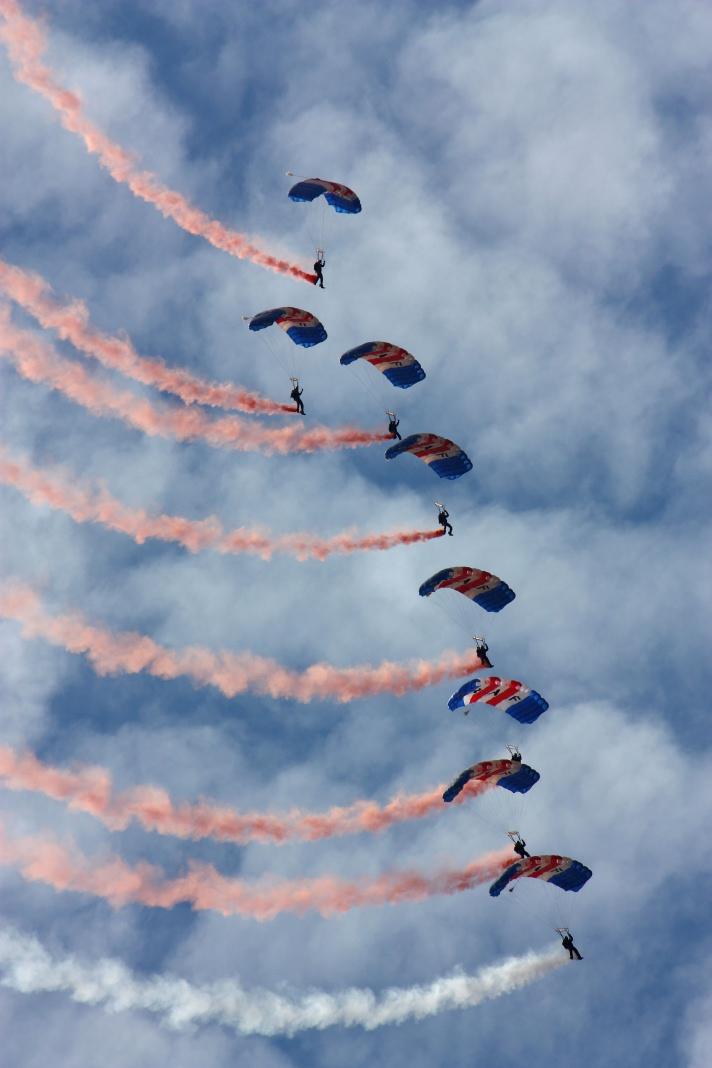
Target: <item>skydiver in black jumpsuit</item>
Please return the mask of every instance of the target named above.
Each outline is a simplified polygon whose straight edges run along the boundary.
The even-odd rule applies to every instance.
[[[299,389],[298,383],[296,383],[290,394],[291,399],[295,402],[297,414],[305,415],[304,407],[301,398],[304,391]]]
[[[484,666],[488,668],[492,668],[492,664],[488,657],[488,645],[483,638],[475,638],[477,655]]]
[[[569,956],[570,960],[576,959],[579,960],[583,960],[582,956],[576,946],[574,945],[573,938],[570,932],[567,932],[562,939],[562,946],[569,951]]]
[[[451,537],[453,534],[453,530],[452,525],[448,522],[449,514],[443,505],[438,514],[438,522],[443,527],[443,531],[448,533]]]
[[[324,290],[323,273],[323,268],[325,265],[325,259],[322,253],[314,264],[313,268],[315,276],[314,282],[315,286],[318,285]]]
[[[523,859],[526,858],[530,858],[531,854],[525,849],[526,843],[523,839],[519,838],[513,843],[513,849],[515,853]]]
[[[388,425],[388,431],[391,436],[399,440],[403,440],[398,430],[399,425],[399,421],[394,413],[389,413],[390,417]]]

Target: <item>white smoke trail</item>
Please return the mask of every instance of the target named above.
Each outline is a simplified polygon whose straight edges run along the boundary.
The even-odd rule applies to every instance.
[[[139,1011],[154,1013],[170,1028],[183,1029],[212,1023],[228,1027],[244,1035],[291,1035],[306,1030],[342,1026],[373,1030],[382,1026],[422,1019],[444,1011],[473,1007],[527,985],[569,962],[559,947],[509,958],[481,969],[473,975],[460,971],[427,984],[403,988],[388,988],[379,995],[367,988],[352,988],[334,993],[316,990],[290,996],[261,989],[247,990],[237,982],[227,980],[200,986],[167,974],[139,980],[121,961],[104,958],[93,964],[84,964],[72,955],[54,960],[38,940],[9,927],[0,930],[0,984],[22,993],[63,992],[79,1003],[101,1006],[110,1012]]]

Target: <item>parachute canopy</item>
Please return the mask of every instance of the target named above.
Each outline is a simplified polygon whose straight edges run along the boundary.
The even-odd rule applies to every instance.
[[[419,589],[420,596],[426,597],[440,589],[451,589],[462,594],[479,605],[488,612],[498,612],[515,598],[515,594],[509,586],[498,577],[485,571],[465,566],[455,566],[439,571],[424,582]]]
[[[346,213],[353,214],[361,212],[362,208],[360,200],[354,191],[342,184],[318,178],[308,178],[298,182],[290,189],[288,195],[290,199],[296,202],[310,202],[323,194],[326,201],[339,213]]]
[[[541,855],[522,859],[508,867],[496,881],[489,887],[489,894],[494,897],[499,896],[509,883],[521,877],[538,878],[557,886],[566,891],[578,892],[592,876],[592,871],[586,866],[571,858],[554,855]]]
[[[385,454],[386,459],[392,459],[404,452],[410,452],[429,465],[440,478],[457,479],[472,469],[472,462],[460,447],[448,439],[430,433],[422,433],[408,436],[388,449]]]
[[[504,759],[480,762],[463,771],[442,795],[445,802],[451,802],[460,793],[467,783],[474,779],[483,782],[502,787],[514,793],[526,793],[540,778],[539,773],[527,765],[510,759]]]
[[[449,699],[448,706],[453,711],[459,708],[466,708],[476,702],[481,702],[501,709],[520,722],[528,724],[534,722],[549,706],[548,702],[538,693],[516,680],[505,680],[495,676],[484,679],[474,678],[463,684]]]
[[[260,312],[249,320],[249,330],[254,331],[259,331],[275,324],[281,327],[288,335],[295,344],[305,347],[311,347],[324,341],[327,337],[326,331],[321,323],[312,313],[293,307],[282,307]]]
[[[424,379],[426,375],[419,362],[407,351],[388,342],[380,341],[367,342],[344,353],[340,358],[341,365],[347,366],[359,359],[364,359],[384,375],[397,388],[408,388]]]

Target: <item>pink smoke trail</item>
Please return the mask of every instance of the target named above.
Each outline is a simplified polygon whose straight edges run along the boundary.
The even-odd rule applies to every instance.
[[[253,553],[267,560],[276,552],[288,553],[300,560],[311,558],[323,560],[334,554],[379,550],[428,541],[442,536],[444,532],[441,528],[427,531],[407,530],[360,536],[344,533],[322,538],[304,532],[274,536],[258,528],[242,527],[225,532],[218,518],[212,515],[201,521],[165,514],[151,515],[142,509],[132,509],[114,498],[102,487],[82,487],[75,477],[35,468],[27,460],[11,456],[0,443],[0,483],[14,487],[35,505],[44,505],[63,512],[79,523],[95,523],[129,536],[138,544],[154,539],[178,544],[192,552],[210,549],[226,554]]]
[[[316,277],[302,268],[265,252],[250,242],[246,236],[225,226],[194,206],[179,193],[161,184],[151,172],[137,169],[134,157],[110,139],[83,114],[79,96],[63,88],[57,81],[52,71],[42,63],[46,40],[41,26],[24,14],[16,0],[0,0],[0,13],[6,21],[0,29],[0,39],[8,51],[15,78],[44,97],[55,110],[63,127],[81,138],[88,152],[98,158],[100,164],[116,182],[127,186],[135,196],[151,204],[165,217],[171,219],[186,232],[202,237],[214,246],[240,259],[247,259],[267,269],[312,283]]]
[[[293,840],[312,841],[358,833],[379,833],[398,823],[424,818],[445,808],[442,798],[444,784],[428,792],[395,797],[384,805],[362,799],[347,806],[335,806],[323,813],[309,813],[295,808],[284,814],[240,812],[202,800],[195,804],[174,802],[163,788],[143,784],[123,793],[115,793],[110,774],[106,769],[87,766],[68,770],[44,764],[31,752],[19,753],[7,746],[0,746],[0,786],[15,791],[28,790],[67,803],[70,809],[90,814],[112,830],[124,830],[134,819],[147,830],[185,839],[211,839],[239,844],[254,842],[280,844]],[[492,789],[491,783],[469,782],[451,804],[460,804]]]
[[[160,358],[139,356],[128,338],[105,335],[91,325],[86,305],[79,299],[63,305],[52,297],[49,284],[37,274],[24,271],[0,259],[0,288],[44,327],[53,330],[62,339],[71,342],[76,348],[93,357],[106,367],[124,374],[144,384],[177,396],[187,405],[198,403],[210,406],[262,414],[295,413],[296,407],[276,402],[234,384],[209,382],[185,369],[172,369]]]
[[[328,917],[359,907],[420,901],[436,895],[450,895],[465,891],[497,877],[512,861],[512,850],[503,850],[484,855],[460,869],[444,869],[431,875],[408,871],[392,871],[375,878],[350,881],[330,875],[290,881],[267,878],[251,883],[221,875],[212,865],[192,861],[186,874],[170,879],[159,867],[143,862],[132,868],[116,855],[102,861],[88,858],[48,837],[9,837],[0,824],[0,863],[17,867],[26,880],[44,883],[57,890],[85,893],[103,899],[116,909],[132,902],[155,908],[169,909],[187,902],[195,911],[212,910],[226,915],[243,915],[259,921],[270,920],[285,912],[301,915],[311,910]]]
[[[212,685],[228,697],[249,691],[280,699],[291,699],[304,703],[317,699],[334,699],[342,703],[383,693],[399,695],[420,690],[448,678],[464,676],[484,666],[474,650],[464,654],[446,653],[437,661],[418,660],[403,664],[385,661],[380,664],[341,668],[324,663],[313,664],[302,672],[291,670],[272,660],[247,652],[212,651],[203,647],[189,647],[182,650],[168,650],[147,636],[134,632],[115,632],[89,624],[79,613],[52,616],[45,611],[39,598],[33,590],[21,583],[12,583],[0,588],[0,617],[19,621],[25,638],[39,637],[72,653],[85,655],[99,675],[145,673],[162,679],[189,678],[198,685]]]
[[[334,430],[326,427],[316,427],[310,430],[294,427],[267,429],[257,424],[234,417],[209,418],[201,409],[157,407],[141,397],[93,377],[81,366],[60,356],[53,348],[31,333],[15,326],[10,319],[8,309],[0,306],[0,357],[12,362],[19,374],[27,380],[48,385],[95,415],[116,417],[129,426],[151,436],[160,436],[181,441],[202,441],[212,446],[229,448],[241,451],[260,451],[269,455],[354,448],[392,440],[389,434],[349,427]]]

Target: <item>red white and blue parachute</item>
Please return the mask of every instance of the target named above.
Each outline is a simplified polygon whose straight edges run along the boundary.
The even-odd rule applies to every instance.
[[[471,704],[481,702],[501,709],[520,722],[527,724],[534,722],[549,706],[548,702],[538,693],[517,680],[507,680],[494,676],[484,679],[474,678],[463,684],[449,699],[448,706],[452,711],[463,707],[467,716]]]
[[[384,375],[397,388],[408,388],[424,379],[426,374],[419,362],[407,351],[388,342],[380,341],[367,342],[344,353],[340,358],[341,365],[348,365],[359,359],[364,359]]]
[[[362,208],[360,201],[355,192],[348,187],[339,183],[319,178],[308,178],[298,182],[290,189],[288,195],[290,199],[296,202],[310,202],[323,194],[326,201],[339,213],[355,214],[361,212]]]
[[[254,331],[259,331],[275,324],[281,327],[288,335],[294,343],[303,347],[311,347],[324,341],[327,337],[327,332],[319,320],[311,313],[298,308],[290,307],[282,307],[260,312],[249,320],[249,330]]]
[[[537,878],[569,891],[578,892],[592,876],[592,870],[574,859],[557,855],[541,855],[522,859],[508,867],[496,881],[489,887],[489,894],[494,897],[499,896],[509,883],[521,877]]]
[[[515,594],[504,581],[488,572],[465,566],[456,566],[441,570],[422,583],[419,589],[420,596],[426,597],[441,589],[451,589],[473,601],[489,612],[498,612],[516,598]]]
[[[457,479],[472,469],[472,462],[460,447],[448,439],[430,433],[422,433],[408,436],[387,450],[384,457],[389,460],[405,452],[410,452],[429,465],[440,478]]]
[[[476,780],[502,787],[513,793],[527,793],[540,778],[540,774],[529,766],[510,759],[502,759],[480,762],[463,771],[442,795],[444,802],[451,802],[462,790],[469,781]]]

